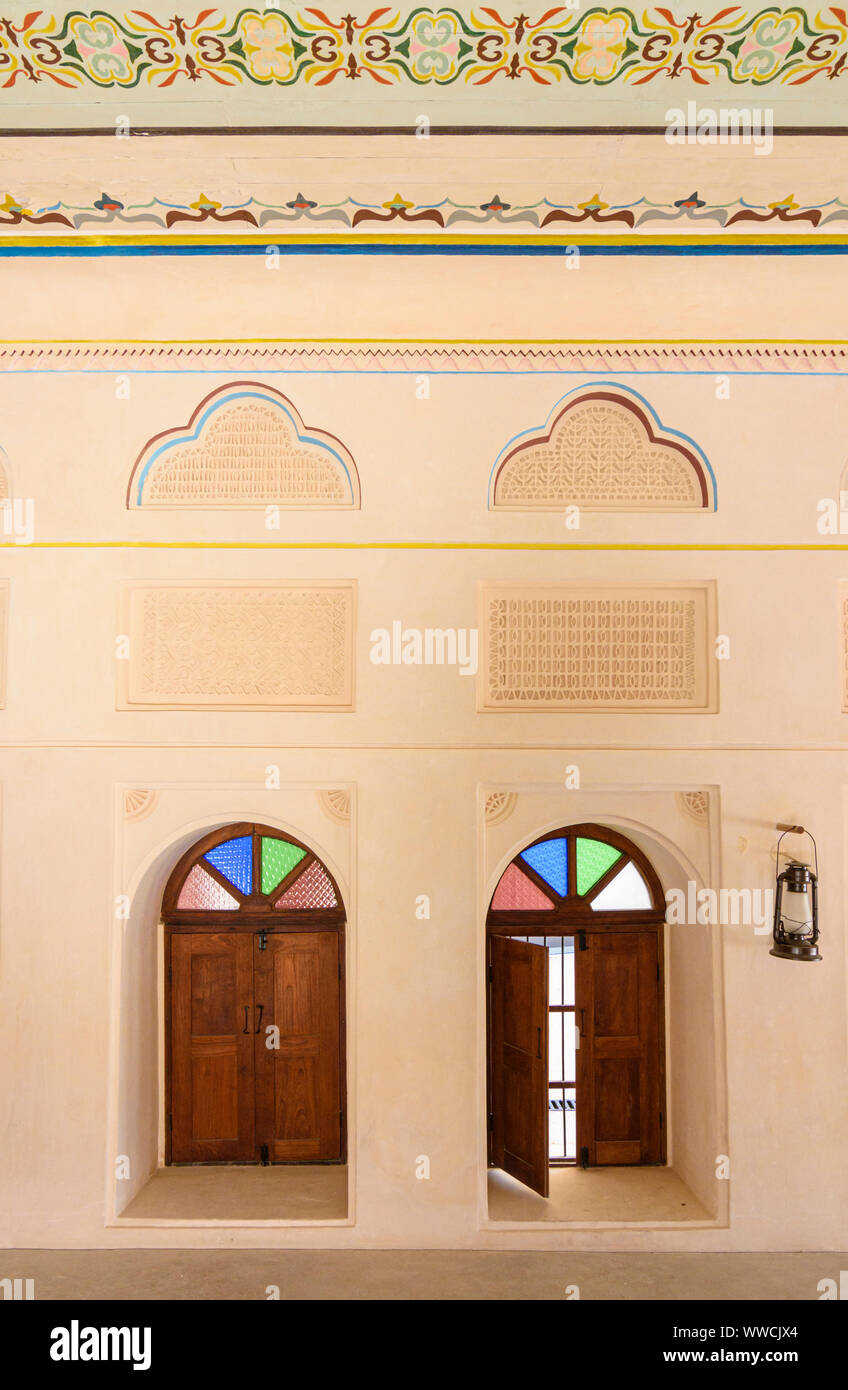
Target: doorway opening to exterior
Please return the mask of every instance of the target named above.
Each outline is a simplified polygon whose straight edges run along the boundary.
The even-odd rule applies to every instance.
[[[166,1164],[285,1164],[344,1163],[346,1156],[344,935],[345,913],[339,888],[326,866],[305,844],[266,825],[242,822],[201,838],[178,862],[164,891],[162,915],[165,925],[165,984]]]
[[[645,855],[623,835],[595,824],[579,824],[545,834],[522,850],[505,869],[496,887],[487,915],[489,1166],[502,1169],[544,1197],[549,1196],[551,1167],[665,1164],[666,1157],[663,932],[665,907],[661,881]]]

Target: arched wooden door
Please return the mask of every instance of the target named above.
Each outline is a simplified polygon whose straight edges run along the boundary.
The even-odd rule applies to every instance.
[[[659,878],[644,854],[624,836],[597,824],[579,824],[550,832],[525,847],[504,870],[493,895],[487,916],[489,1161],[547,1197],[550,1167],[562,1164],[603,1165],[659,1164],[665,1161],[663,959],[664,898]]]
[[[245,822],[205,836],[184,855],[170,877],[162,903],[166,934],[166,1019],[167,1163],[261,1163],[340,1162],[345,1160],[344,911],[340,892],[329,870],[307,846],[269,826]]]

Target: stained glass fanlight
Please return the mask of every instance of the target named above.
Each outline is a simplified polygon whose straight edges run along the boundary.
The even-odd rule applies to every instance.
[[[218,910],[233,910],[239,907],[238,899],[229,892],[197,863],[191,870],[184,884],[178,900],[178,907],[182,909],[211,911]]]
[[[566,895],[568,886],[567,841],[564,837],[557,837],[532,846],[521,854],[521,858],[527,863],[562,897]]]
[[[317,860],[313,860],[274,904],[277,909],[300,910],[318,908],[329,908],[337,905],[336,895],[331,881],[323,867]]]
[[[509,865],[498,883],[492,902],[492,907],[496,910],[553,910],[554,905],[550,898],[513,863]]]
[[[207,852],[205,859],[216,868],[244,895],[249,895],[252,888],[252,836],[246,835],[226,841]]]
[[[261,840],[261,891],[265,894],[271,893],[305,856],[305,850],[284,840],[271,837],[263,836]]]
[[[656,910],[658,885],[650,883],[651,871],[636,847],[616,836],[616,843],[601,837],[603,832],[599,826],[597,834],[582,833],[595,827],[580,827],[547,836],[521,851],[506,868],[497,885],[491,903],[493,912],[530,912],[547,911],[566,914],[579,904],[582,912],[589,908],[595,912],[650,912]]]
[[[181,867],[184,878],[172,906],[178,911],[201,912],[274,912],[336,910],[342,906],[331,876],[316,856],[303,845],[261,827],[245,828],[247,832],[224,838],[191,861],[187,871]]]

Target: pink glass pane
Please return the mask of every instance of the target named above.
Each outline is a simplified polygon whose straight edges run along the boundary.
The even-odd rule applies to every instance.
[[[498,883],[491,905],[494,910],[553,910],[553,903],[536,885],[519,870],[515,864],[510,864]]]
[[[238,900],[229,893],[199,865],[195,865],[184,882],[177,904],[177,909],[204,910],[230,910],[239,908]]]
[[[323,867],[314,860],[277,901],[274,906],[278,909],[310,909],[331,908],[337,906],[337,899],[331,882]]]

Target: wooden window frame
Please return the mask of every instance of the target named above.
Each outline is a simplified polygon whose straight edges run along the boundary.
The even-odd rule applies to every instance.
[[[489,905],[486,919],[487,1117],[492,1115],[492,1012],[489,982],[491,975],[491,938],[496,937],[532,938],[616,932],[644,932],[656,935],[658,970],[657,990],[659,1067],[658,1072],[662,1114],[666,1113],[665,965],[664,952],[665,898],[660,878],[646,855],[625,836],[600,824],[583,822],[561,826],[538,837],[519,850],[510,861],[552,901],[554,910],[495,910]],[[653,905],[649,908],[594,912],[590,903],[629,862],[636,866],[646,883]],[[599,840],[619,850],[622,855],[582,897],[571,891],[576,885],[576,842],[578,837]],[[543,842],[567,838],[568,895],[562,896],[521,857],[529,849]],[[663,1123],[661,1131],[661,1164],[667,1162],[667,1127]],[[548,1159],[551,1167],[574,1166],[574,1159]]]
[[[184,853],[170,874],[163,895],[161,915],[165,931],[165,1117],[172,1113],[172,1095],[171,938],[178,934],[211,932],[254,935],[263,930],[273,934],[333,930],[339,937],[339,1073],[342,1109],[340,1158],[332,1162],[347,1163],[346,951],[345,946],[346,914],[339,885],[323,860],[307,845],[287,831],[263,823],[235,822],[200,838]],[[253,893],[245,895],[213,865],[203,859],[209,850],[230,840],[251,834],[253,839]],[[274,902],[316,861],[330,880],[339,907],[289,910],[274,908]],[[232,896],[241,900],[238,909],[181,909],[176,906],[185,881],[197,864]],[[282,840],[304,850],[305,855],[268,895],[257,889],[260,870],[261,840],[264,836]],[[171,1131],[166,1121],[165,1164],[171,1165]]]

